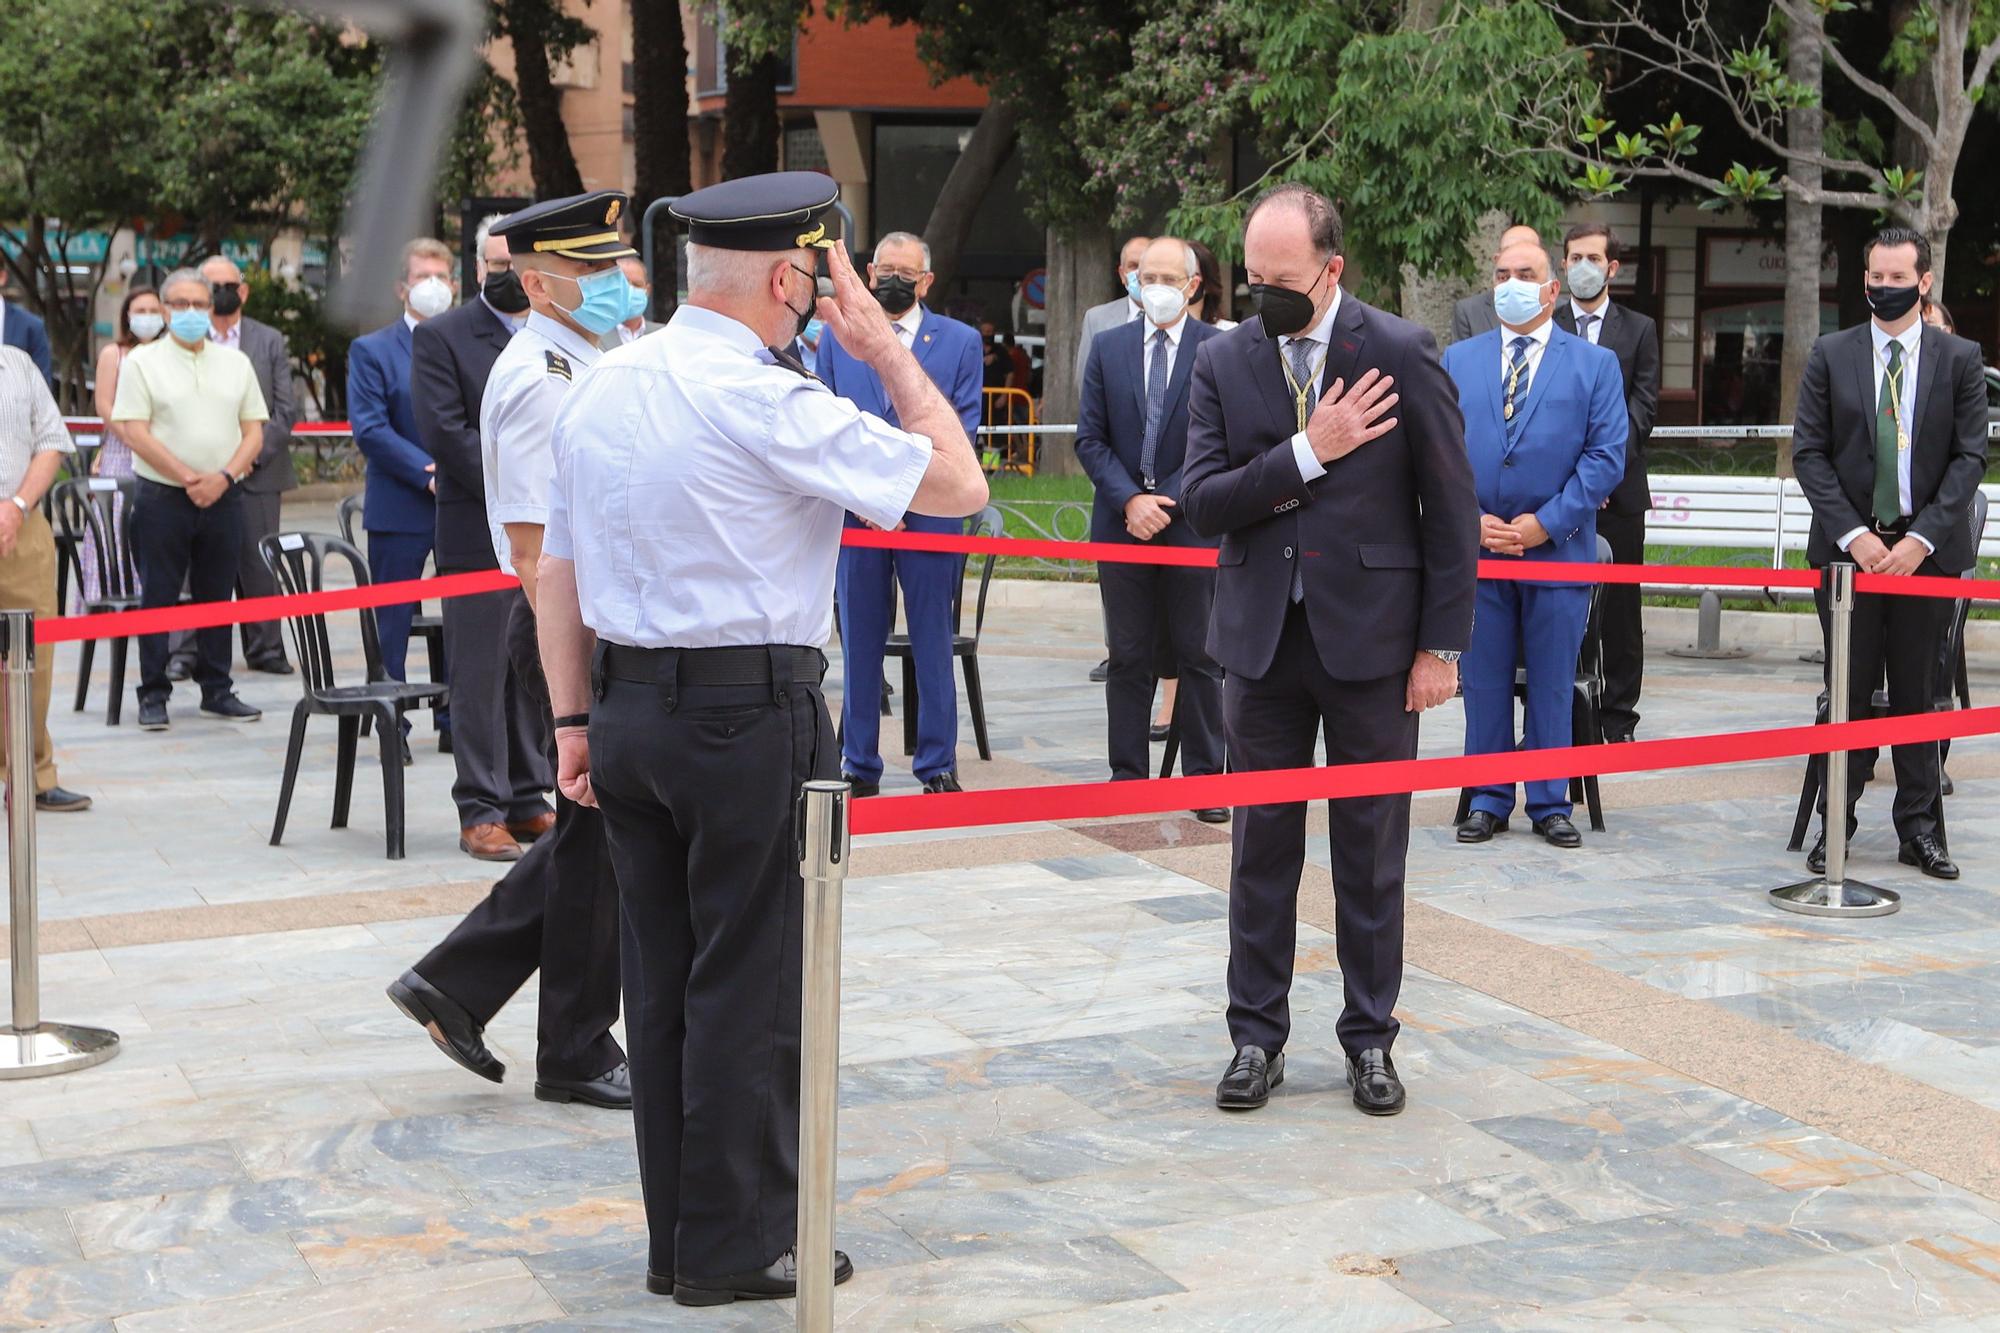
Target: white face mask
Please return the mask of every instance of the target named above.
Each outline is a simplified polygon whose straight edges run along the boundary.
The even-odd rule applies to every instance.
[[[143,312],[135,312],[129,316],[130,331],[139,342],[149,342],[157,338],[167,325],[162,314]]]
[[[443,279],[434,275],[425,278],[410,288],[407,302],[410,310],[422,319],[434,317],[451,308],[453,295],[450,285]]]
[[[1160,284],[1142,286],[1138,295],[1146,317],[1156,325],[1169,325],[1178,319],[1187,306],[1187,298],[1181,288]]]

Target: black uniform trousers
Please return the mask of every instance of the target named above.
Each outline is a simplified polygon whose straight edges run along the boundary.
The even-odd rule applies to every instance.
[[[227,602],[236,582],[242,535],[241,495],[233,486],[208,508],[198,507],[182,488],[140,477],[131,520],[131,532],[141,585],[142,609],[176,606],[184,582],[195,602]],[[192,631],[196,656],[192,671],[204,703],[213,703],[233,693],[231,627],[224,625]],[[168,633],[141,635],[138,702],[165,701],[173,691],[167,672],[170,649]]]
[[[1611,740],[1631,736],[1639,723],[1638,703],[1642,683],[1644,651],[1641,591],[1639,585],[1604,585],[1600,600],[1600,620],[1606,689],[1600,710],[1604,734]],[[1619,514],[1606,509],[1597,515],[1597,532],[1609,542],[1614,563],[1643,564],[1645,544],[1645,514]]]
[[[1158,640],[1164,626],[1180,681],[1177,709],[1185,775],[1212,774],[1222,772],[1222,673],[1205,646],[1216,575],[1212,569],[1108,563],[1098,567],[1108,646],[1108,675],[1105,688],[1109,761],[1113,780],[1150,778],[1150,727],[1160,664]]]
[[[530,976],[541,971],[537,1056],[539,1078],[584,1081],[614,1069],[626,1056],[610,1032],[619,1011],[618,891],[600,813],[557,795],[556,828],[541,837],[445,939],[415,966],[419,976],[465,1008],[482,1025],[490,1021]],[[507,648],[515,672],[546,718],[549,698],[539,659],[533,614],[524,597],[517,600],[508,629]]]
[[[1889,713],[1895,716],[1923,714],[1932,707],[1941,641],[1954,607],[1949,600],[1937,598],[1856,594],[1852,622],[1852,649],[1849,679],[1849,718],[1856,721],[1873,716],[1873,694],[1886,669]],[[1896,785],[1892,819],[1900,840],[1936,831],[1935,809],[1940,793],[1940,763],[1938,742],[1891,746]],[[1847,813],[1849,821],[1879,754],[1877,748],[1848,751]],[[1830,599],[1823,583],[1814,592],[1829,660],[1822,679],[1831,682],[1831,630]],[[1926,559],[1916,573],[1940,577],[1944,573],[1933,559]],[[1826,791],[1822,785],[1818,805],[1823,820],[1826,813]]]
[[[1325,671],[1302,605],[1291,605],[1271,667],[1259,680],[1228,674],[1224,682],[1224,717],[1232,770],[1307,768],[1322,730],[1329,765],[1415,758],[1419,715],[1405,711],[1407,673],[1360,682],[1335,680]],[[1403,794],[1329,801],[1331,866],[1336,908],[1336,948],[1346,999],[1336,1030],[1349,1056],[1371,1048],[1390,1049],[1400,1026],[1393,1014],[1402,979],[1405,869],[1411,796]],[[1229,908],[1228,1023],[1233,1046],[1254,1045],[1274,1054],[1284,1049],[1290,1032],[1289,993],[1294,973],[1298,888],[1305,858],[1305,804],[1293,803],[1240,808],[1233,823]]]
[[[508,640],[513,615],[526,609],[525,595],[516,588],[491,593],[445,599],[442,604],[446,660],[450,663],[451,710],[456,778],[452,792],[462,826],[528,820],[548,811],[544,793],[554,787],[545,689],[529,686],[509,653],[494,650]]]
[[[711,1278],[769,1265],[796,1242],[803,891],[796,838],[800,784],[811,777],[836,778],[839,752],[819,681],[710,686],[678,683],[672,651],[660,654],[660,680],[643,684],[596,675],[598,696],[590,727],[592,784],[604,813],[623,895],[626,1014],[641,1179],[650,1236],[650,1271]]]

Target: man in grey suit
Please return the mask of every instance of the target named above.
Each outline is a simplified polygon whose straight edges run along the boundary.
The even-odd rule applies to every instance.
[[[1085,311],[1076,362],[1076,379],[1081,383],[1092,342],[1097,335],[1125,323],[1138,320],[1142,314],[1134,281],[1143,256],[1151,241],[1146,236],[1133,236],[1126,241],[1121,250],[1117,274],[1121,296]]]
[[[200,274],[210,283],[214,301],[211,317],[211,341],[240,350],[250,359],[270,415],[264,424],[262,448],[240,490],[242,534],[237,576],[237,595],[242,598],[276,595],[277,588],[257,549],[261,539],[280,530],[281,495],[299,486],[289,447],[298,412],[286,340],[278,330],[243,314],[249,291],[239,267],[224,256],[214,256],[201,265]],[[263,621],[241,625],[243,654],[249,670],[285,675],[293,673],[283,645],[281,621]],[[192,633],[184,631],[171,636],[170,680],[184,680],[191,676],[196,656]]]
[[[1448,343],[1455,343],[1499,327],[1491,288],[1487,287],[1460,300],[1454,308]],[[1532,227],[1516,223],[1503,231],[1495,258],[1496,263],[1498,253],[1517,243],[1541,243],[1540,234]]]

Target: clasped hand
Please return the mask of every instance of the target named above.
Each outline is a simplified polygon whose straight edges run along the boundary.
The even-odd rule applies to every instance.
[[[1510,521],[1503,520],[1493,515],[1482,514],[1480,524],[1480,541],[1483,548],[1496,554],[1520,556],[1527,550],[1549,541],[1548,534],[1534,513],[1525,513]]]
[[[1399,395],[1391,391],[1395,379],[1370,368],[1349,389],[1341,379],[1332,380],[1308,422],[1305,433],[1315,458],[1324,466],[1396,428],[1399,418],[1385,415],[1399,402]]]
[[[1893,548],[1889,547],[1874,532],[1866,532],[1855,538],[1846,552],[1862,571],[1874,574],[1898,576],[1915,574],[1930,553],[1929,549],[1914,535],[1904,535]]]
[[[1125,525],[1129,534],[1141,541],[1149,541],[1167,528],[1173,519],[1167,511],[1175,506],[1173,499],[1150,493],[1142,493],[1132,497],[1124,506]]]

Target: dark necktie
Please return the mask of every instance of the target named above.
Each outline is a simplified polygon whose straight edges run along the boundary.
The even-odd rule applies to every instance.
[[[1169,347],[1168,333],[1163,329],[1158,329],[1151,339],[1152,349],[1146,383],[1146,415],[1140,458],[1141,479],[1147,491],[1152,491],[1156,478],[1157,449],[1165,405],[1169,373],[1168,355]]]
[[[1314,405],[1311,390],[1314,371],[1313,356],[1318,345],[1316,339],[1309,337],[1292,338],[1286,348],[1286,352],[1292,372],[1293,389],[1295,393],[1304,392],[1306,402],[1300,412],[1301,417],[1308,417]],[[1305,422],[1302,418],[1297,423],[1298,429],[1304,429]]]
[[[1522,334],[1511,341],[1512,355],[1506,376],[1503,415],[1504,419],[1511,427],[1530,388],[1530,381],[1527,364],[1528,354],[1534,343],[1534,338]]]
[[[1888,346],[1885,372],[1882,377],[1876,422],[1876,460],[1874,490],[1874,516],[1881,525],[1892,526],[1902,518],[1899,481],[1900,432],[1907,426],[1899,424],[1898,411],[1907,396],[1902,392],[1903,348],[1900,340],[1890,339]]]
[[[1600,319],[1598,315],[1590,313],[1578,314],[1576,319],[1577,327],[1577,335],[1587,341],[1591,341],[1591,331]]]

